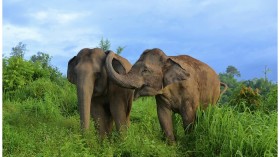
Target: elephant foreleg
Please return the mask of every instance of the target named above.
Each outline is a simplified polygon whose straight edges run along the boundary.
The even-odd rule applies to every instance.
[[[175,137],[173,131],[172,114],[172,112],[170,108],[167,107],[170,106],[169,103],[168,99],[166,99],[163,95],[159,95],[157,96],[156,97],[157,109],[157,113],[160,124],[161,127],[164,133],[166,138],[167,138],[168,143],[172,144],[175,143]]]
[[[110,112],[105,108],[106,104],[94,104],[94,107],[92,107],[91,113],[94,120],[95,126],[101,138],[104,138],[107,134],[111,133],[113,124],[113,120],[111,114],[110,116]]]
[[[169,143],[173,143],[175,142],[175,138],[173,132],[172,114],[172,111],[169,109],[161,105],[157,105],[157,111],[158,117],[160,124],[161,127]]]
[[[192,107],[197,105],[192,105],[187,101],[185,105],[184,103],[184,107],[182,109],[180,114],[181,114],[183,122],[183,127],[185,131],[185,133],[187,133],[192,130],[194,124],[196,112],[195,108]]]
[[[127,117],[127,110],[126,103],[118,100],[116,99],[114,102],[110,103],[110,111],[115,122],[116,127],[117,131],[123,132],[123,131],[127,130],[127,128],[129,123]]]

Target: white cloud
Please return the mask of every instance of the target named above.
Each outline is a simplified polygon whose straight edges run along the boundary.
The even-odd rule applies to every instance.
[[[3,33],[3,53],[9,53],[12,47],[14,47],[18,42],[32,40],[30,41],[42,42],[44,38],[38,29],[36,28],[27,27],[17,26],[10,24],[3,24],[3,29],[2,27]]]
[[[3,27],[4,37],[3,35],[3,40],[7,41],[16,40],[33,40],[40,41],[44,38],[42,36],[37,29],[37,28],[26,27],[11,25],[13,24],[4,24]]]
[[[59,24],[64,25],[73,23],[77,20],[85,17],[90,14],[86,13],[88,12],[69,12],[61,11],[53,9],[49,9],[49,10],[34,12],[36,13],[28,13],[27,16],[28,16],[35,19],[36,21],[40,23],[55,24]]]

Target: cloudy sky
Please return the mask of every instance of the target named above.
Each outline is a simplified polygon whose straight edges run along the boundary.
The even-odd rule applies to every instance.
[[[3,0],[3,54],[8,57],[12,47],[16,46],[20,41],[26,44],[28,50],[24,57],[28,59],[39,51],[47,53],[53,57],[52,64],[60,69],[61,72],[66,73],[68,60],[78,53],[79,50],[86,47],[90,48],[97,47],[101,38],[109,39],[111,43],[111,49],[115,51],[118,46],[126,46],[121,55],[126,58],[133,64],[145,49],[154,48],[160,48],[168,55],[176,55],[187,54],[196,58],[206,63],[215,69],[217,73],[224,72],[228,65],[233,65],[240,71],[242,80],[264,77],[264,70],[266,65],[271,71],[268,75],[270,80],[277,81],[277,0],[271,0],[153,0],[121,0],[117,1],[109,0],[51,0],[47,1],[27,0]]]

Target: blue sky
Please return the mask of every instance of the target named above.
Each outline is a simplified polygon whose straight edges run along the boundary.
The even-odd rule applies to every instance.
[[[25,0],[3,0],[3,23],[2,27],[3,35],[3,54],[8,56],[11,51],[11,48],[22,42],[27,45],[27,51],[24,57],[28,58],[40,51],[50,54],[53,57],[52,64],[60,69],[61,72],[66,73],[68,60],[78,53],[79,50],[86,47],[92,48],[97,47],[101,37],[109,39],[111,43],[111,49],[115,51],[118,46],[126,46],[121,55],[126,58],[133,64],[145,49],[154,48],[160,48],[168,55],[179,55],[186,54],[194,57],[210,65],[217,73],[224,72],[228,65],[233,65],[240,71],[242,80],[264,77],[264,70],[266,65],[271,71],[268,75],[270,80],[277,81],[277,0],[170,0],[143,0],[139,1],[131,0],[121,0],[117,1],[109,0],[51,0],[47,1]]]

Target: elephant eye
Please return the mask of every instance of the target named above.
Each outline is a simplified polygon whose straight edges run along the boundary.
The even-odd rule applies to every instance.
[[[151,72],[146,68],[144,68],[142,72],[143,73],[145,74]]]
[[[148,70],[146,69],[144,69],[143,72],[148,72]]]

